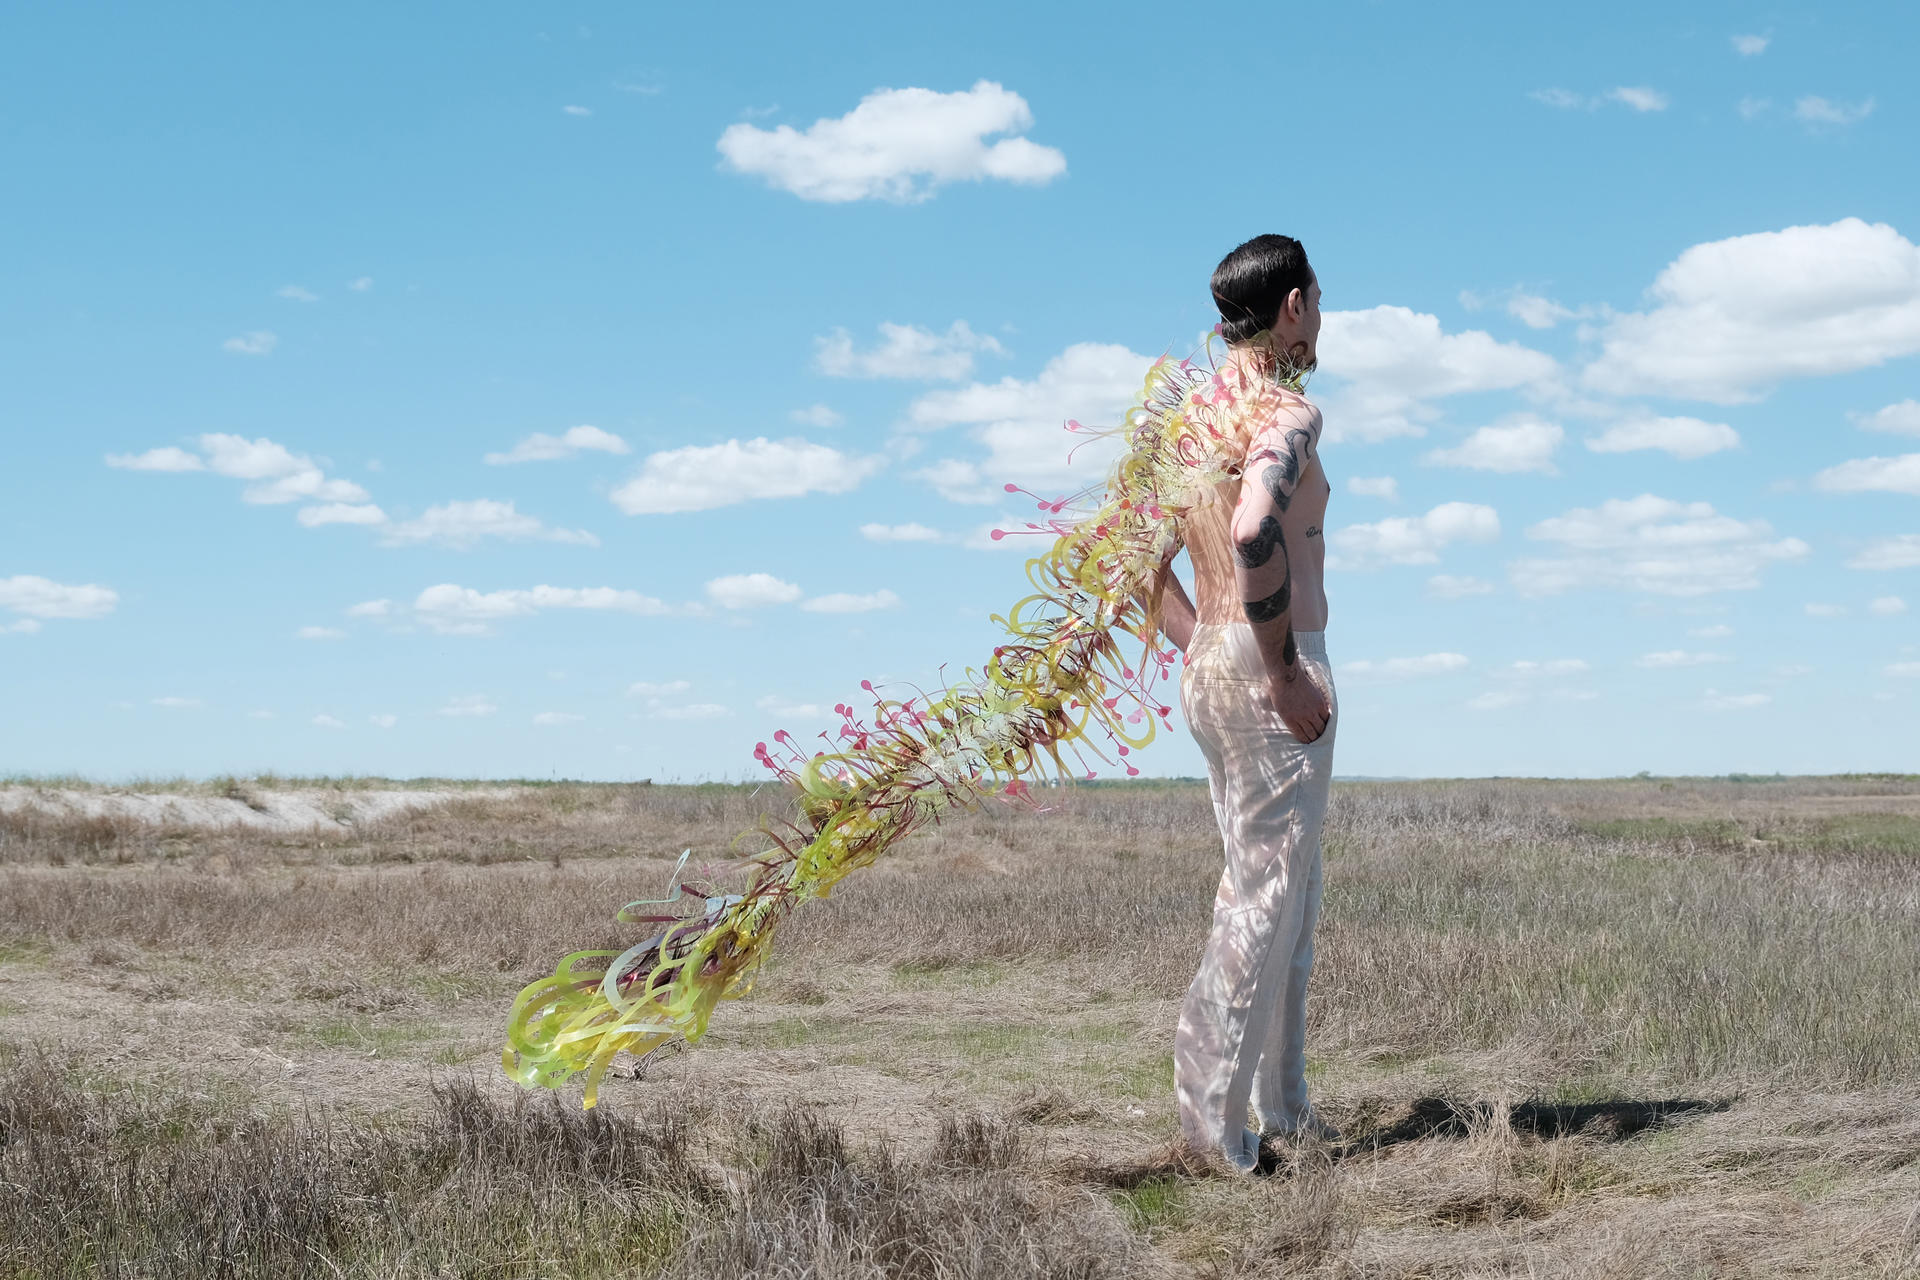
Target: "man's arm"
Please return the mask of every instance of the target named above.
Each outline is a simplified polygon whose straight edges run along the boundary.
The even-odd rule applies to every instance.
[[[1316,450],[1321,427],[1319,410],[1304,404],[1283,408],[1272,425],[1253,441],[1244,467],[1240,499],[1231,522],[1237,580],[1244,609],[1263,658],[1275,707],[1290,730],[1303,742],[1312,742],[1324,731],[1331,710],[1326,695],[1299,662],[1292,631],[1290,558],[1281,521]]]

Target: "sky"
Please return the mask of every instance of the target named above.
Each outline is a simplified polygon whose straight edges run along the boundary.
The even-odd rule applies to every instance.
[[[1163,5],[737,6],[723,24],[697,5],[12,6],[0,32],[0,774],[160,777],[258,773],[690,780],[758,777],[753,748],[782,727],[807,740],[869,681],[932,685],[984,660],[1036,544],[987,536],[1032,514],[1005,484],[1057,495],[1098,481],[1105,454],[1068,455],[1063,421],[1117,422],[1154,356],[1189,354],[1215,320],[1205,282],[1227,249],[1265,231],[1300,237],[1321,279],[1327,315],[1312,392],[1327,420],[1329,646],[1342,707],[1335,768],[1347,777],[1911,770],[1920,766],[1920,133],[1910,62],[1920,11],[1886,4],[1348,5],[1173,27]],[[1179,717],[1136,761],[1150,775],[1204,772]]]

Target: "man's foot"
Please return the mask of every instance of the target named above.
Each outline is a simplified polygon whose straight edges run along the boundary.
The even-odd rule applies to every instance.
[[[1290,1126],[1269,1126],[1261,1136],[1263,1140],[1273,1140],[1285,1143],[1298,1143],[1306,1141],[1325,1142],[1338,1142],[1342,1135],[1337,1128],[1323,1119],[1309,1107],[1297,1123]]]

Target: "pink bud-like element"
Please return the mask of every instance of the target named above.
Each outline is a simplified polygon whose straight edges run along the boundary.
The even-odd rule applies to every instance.
[[[1118,746],[1118,755],[1125,756],[1130,754],[1130,749],[1124,745]]]
[[[1010,493],[1019,491],[1019,487],[1012,483],[1006,483],[1004,486],[1004,491]]]
[[[1005,531],[996,528],[990,531],[990,536],[992,540],[997,541],[1002,540],[1006,535]]]
[[[861,687],[865,690],[870,692],[874,689],[872,683],[868,680],[863,680],[861,683]]]

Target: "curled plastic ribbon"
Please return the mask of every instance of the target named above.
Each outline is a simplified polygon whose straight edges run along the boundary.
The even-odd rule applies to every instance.
[[[520,993],[512,1008],[502,1068],[521,1084],[554,1087],[584,1070],[584,1106],[595,1106],[599,1082],[618,1053],[646,1054],[676,1038],[698,1041],[719,1001],[746,995],[784,916],[950,810],[994,797],[1031,803],[1031,782],[1097,776],[1086,756],[1110,763],[1105,744],[1130,777],[1140,771],[1127,757],[1149,744],[1171,712],[1152,686],[1169,677],[1175,653],[1160,647],[1156,584],[1179,547],[1178,520],[1213,487],[1235,476],[1252,431],[1281,403],[1299,400],[1304,374],[1250,378],[1241,363],[1216,364],[1211,341],[1196,358],[1156,360],[1122,426],[1102,433],[1069,421],[1069,432],[1124,438],[1125,449],[1098,500],[1034,497],[1043,519],[994,534],[1052,536],[1051,549],[1026,564],[1031,592],[996,619],[1007,633],[986,664],[945,687],[889,699],[864,682],[872,710],[836,705],[840,723],[820,748],[803,748],[784,730],[756,747],[755,759],[794,789],[798,816],[748,833],[769,847],[742,860],[746,886],[737,894],[708,893],[682,879],[691,850],[681,855],[663,899],[629,902],[619,920],[665,927],[626,950],[576,952]],[[1122,654],[1121,637],[1140,642],[1138,657]]]

